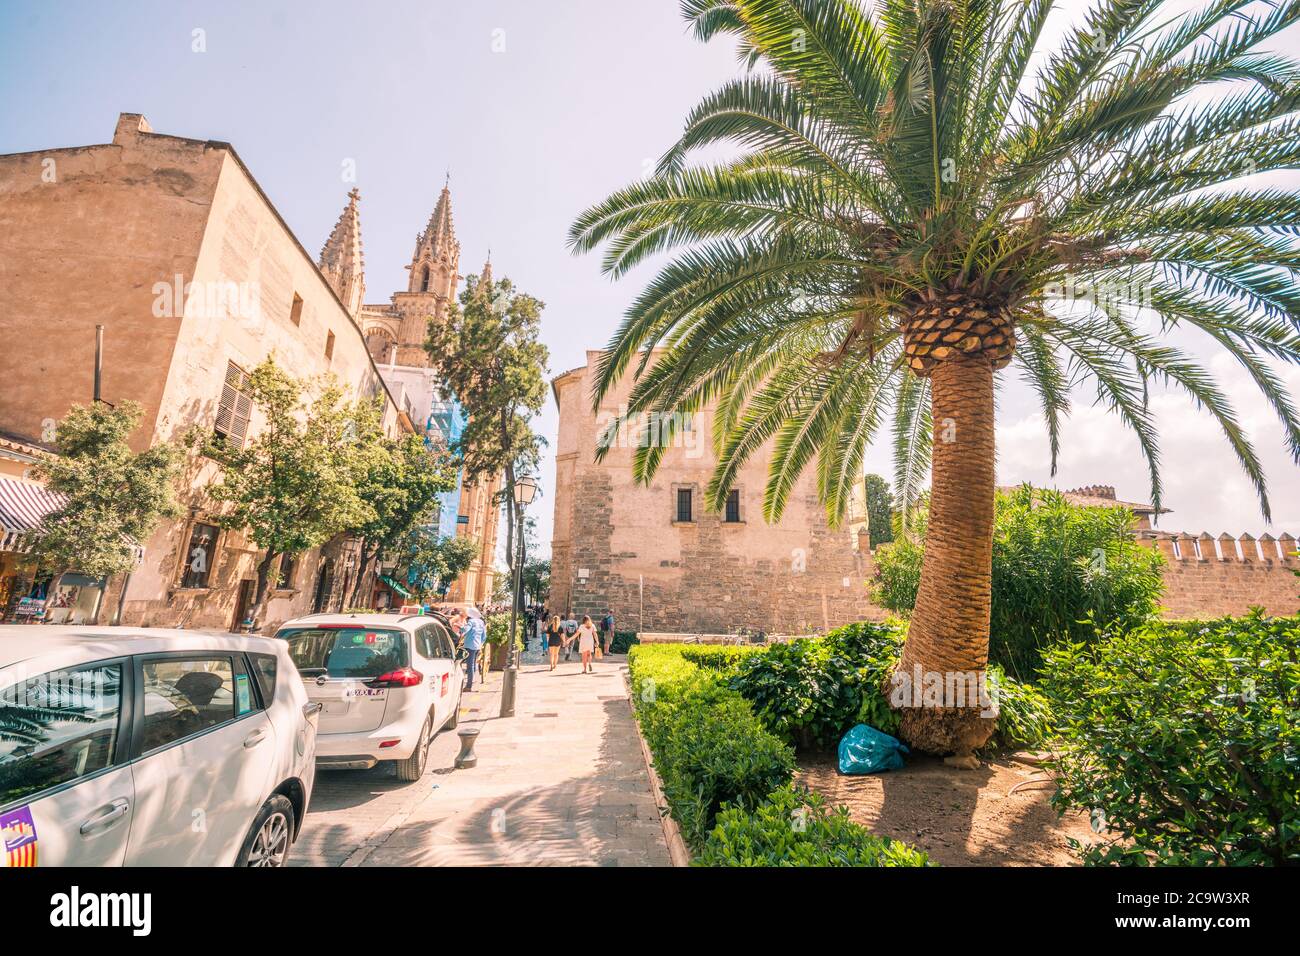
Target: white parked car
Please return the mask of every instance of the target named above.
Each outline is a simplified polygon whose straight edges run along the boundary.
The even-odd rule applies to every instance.
[[[230,866],[282,866],[301,826],[313,786],[318,707],[307,699],[283,643],[272,638],[161,629],[29,626],[0,626],[0,866]]]
[[[275,636],[285,640],[310,700],[322,704],[316,765],[321,769],[369,769],[382,761],[393,761],[399,779],[414,781],[424,774],[430,746],[438,731],[457,727],[464,677],[462,659],[447,621],[441,615],[317,614],[285,622]]]

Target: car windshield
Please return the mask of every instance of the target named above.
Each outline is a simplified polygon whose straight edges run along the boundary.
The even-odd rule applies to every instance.
[[[300,674],[307,677],[326,675],[333,678],[372,678],[409,665],[408,643],[404,631],[346,626],[336,627],[293,628],[282,631],[277,635],[288,642],[290,655]]]

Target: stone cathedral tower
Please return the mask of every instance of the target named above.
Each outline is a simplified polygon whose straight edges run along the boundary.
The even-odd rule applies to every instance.
[[[435,406],[444,410],[451,404],[437,394],[437,380],[424,346],[429,321],[443,321],[458,292],[460,247],[454,231],[449,185],[444,185],[425,229],[417,237],[410,264],[406,290],[393,293],[388,304],[366,304],[358,189],[350,191],[347,204],[320,254],[319,268],[364,334],[368,348],[391,392],[412,404],[412,417],[418,428],[435,420]],[[489,602],[492,595],[500,481],[499,475],[488,481],[462,481],[443,503],[444,508],[454,509],[456,534],[475,538],[480,544],[478,556],[446,595],[449,601]],[[490,262],[483,268],[490,281]]]
[[[458,292],[460,246],[454,231],[449,186],[444,186],[426,228],[418,235],[410,264],[407,289],[393,294],[389,303],[364,303],[364,264],[360,232],[359,193],[355,188],[349,194],[348,203],[324,247],[318,264],[321,270],[361,328],[376,363],[410,367],[429,367],[429,359],[423,348],[429,321],[442,319]]]

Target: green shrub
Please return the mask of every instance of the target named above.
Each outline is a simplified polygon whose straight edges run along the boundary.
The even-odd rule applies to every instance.
[[[1160,553],[1137,544],[1132,532],[1133,515],[1123,508],[1073,506],[1060,493],[1025,486],[997,497],[993,548],[990,659],[1018,678],[1031,679],[1041,665],[1042,650],[1059,641],[1091,641],[1099,631],[1127,630],[1139,626],[1154,615],[1163,588]],[[871,585],[876,600],[896,613],[908,614],[914,605],[924,550],[924,535],[903,539],[876,550],[876,576]]]
[[[1047,696],[1034,685],[1016,680],[1006,674],[1000,666],[991,664],[987,671],[988,691],[998,708],[997,730],[987,746],[992,749],[1011,749],[1036,748],[1046,743],[1052,734],[1052,709]]]
[[[611,653],[627,653],[631,647],[640,643],[637,632],[631,631],[615,631],[613,639],[611,643]]]
[[[821,638],[803,638],[784,644],[774,644],[761,653],[743,656],[730,679],[729,685],[745,697],[771,730],[802,747],[834,748],[845,731],[860,721],[888,733],[897,727],[897,715],[889,708],[883,687],[898,658],[902,631],[897,625],[862,622],[838,629]]]
[[[1258,613],[1243,618],[1146,626],[1087,645],[1072,642],[1047,653],[1043,687],[1053,703],[1055,728],[1059,739],[1057,806],[1101,814],[1114,839],[1079,851],[1092,864],[1300,864],[1300,618],[1267,619]]]
[[[808,866],[831,867],[865,866],[888,867],[914,867],[928,865],[928,859],[924,853],[899,842],[876,836],[851,821],[845,808],[827,809],[820,796],[801,789],[783,786],[751,812],[729,807],[718,814],[716,826],[709,834],[693,864],[700,866]]]
[[[758,806],[771,791],[789,782],[795,765],[792,750],[765,729],[747,701],[724,684],[718,673],[685,660],[679,647],[660,645],[637,645],[631,650],[629,658],[637,714],[663,784],[665,796],[687,842],[696,848],[702,843],[724,803],[747,809]]]
[[[760,646],[730,645],[683,645],[680,652],[684,659],[700,666],[725,673],[731,673],[745,657],[765,650]]]

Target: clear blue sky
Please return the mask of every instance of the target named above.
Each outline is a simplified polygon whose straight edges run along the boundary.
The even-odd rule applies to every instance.
[[[143,112],[157,132],[231,141],[308,251],[318,252],[345,201],[344,162],[354,160],[361,193],[369,302],[380,301],[405,284],[404,268],[449,169],[463,274],[478,272],[490,246],[495,269],[547,303],[542,328],[554,374],[582,363],[585,348],[603,346],[649,273],[644,268],[616,285],[599,275],[598,256],[573,258],[564,242],[573,215],[641,174],[675,138],[690,107],[738,70],[729,43],[702,45],[687,36],[675,0],[510,0],[371,2],[40,3],[0,0],[0,87],[6,107],[0,125],[0,153],[109,141],[119,112]],[[1230,463],[1228,449],[1182,399],[1172,399],[1164,416],[1168,503],[1178,519],[1171,528],[1264,531],[1247,484]],[[1126,498],[1144,498],[1147,486],[1134,441],[1083,395],[1065,435],[1059,486],[1112,482]],[[1000,397],[1000,481],[1048,481],[1042,425],[1024,389],[1010,381]],[[1215,363],[1266,457],[1279,526],[1300,533],[1300,474],[1280,450],[1280,435],[1228,365]],[[546,497],[535,507],[548,548],[553,464],[548,458],[541,473]],[[553,441],[557,421],[550,401],[538,428]],[[890,474],[888,454],[883,448],[869,456],[870,469]],[[194,52],[194,30],[202,30],[206,52]]]

